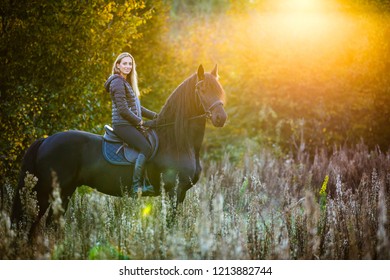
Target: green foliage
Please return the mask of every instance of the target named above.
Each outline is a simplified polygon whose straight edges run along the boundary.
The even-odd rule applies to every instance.
[[[167,98],[179,83],[186,78],[185,74],[180,76],[176,63],[175,56],[167,39],[169,29],[168,20],[169,7],[163,3],[164,1],[151,1],[146,1],[146,7],[150,8],[152,19],[147,24],[140,26],[139,31],[143,35],[130,47],[130,51],[136,60],[139,79],[139,87],[141,91],[142,105],[150,109],[159,112]]]
[[[132,46],[141,35],[137,29],[151,18],[152,13],[143,1],[111,1],[99,0],[92,3],[85,1],[25,1],[3,1],[1,9],[0,76],[1,117],[0,128],[3,132],[0,146],[2,170],[9,176],[14,177],[15,163],[20,161],[22,154],[31,142],[37,138],[67,129],[78,129],[101,133],[103,124],[110,122],[110,105],[109,98],[103,88],[104,81],[110,73],[112,64],[117,54]]]
[[[88,259],[91,260],[127,260],[130,259],[126,256],[120,253],[117,248],[114,247],[109,244],[101,244],[99,241],[95,246],[91,248],[88,254]]]

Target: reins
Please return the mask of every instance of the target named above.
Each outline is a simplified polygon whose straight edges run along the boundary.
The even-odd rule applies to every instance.
[[[220,105],[222,106],[225,104],[220,100],[215,101],[207,110],[204,104],[200,94],[199,93],[199,84],[200,84],[204,81],[202,80],[200,81],[198,81],[195,86],[195,92],[197,95],[204,111],[204,113],[200,115],[194,116],[187,119],[190,120],[194,120],[203,118],[210,119],[212,116],[212,110],[216,107]],[[169,123],[162,124],[156,125],[158,124],[147,126],[148,127],[153,128],[157,128],[174,125],[175,123],[176,122],[171,122]]]

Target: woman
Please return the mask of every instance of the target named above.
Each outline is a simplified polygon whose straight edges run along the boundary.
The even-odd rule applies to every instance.
[[[150,157],[152,152],[150,144],[142,132],[144,130],[142,117],[153,119],[157,117],[157,114],[141,106],[139,98],[139,93],[135,61],[130,54],[125,52],[120,54],[116,59],[112,68],[112,74],[105,83],[106,90],[110,93],[112,101],[112,123],[115,133],[125,142],[130,146],[136,148],[140,153],[136,161],[133,176],[132,188],[133,194],[137,193],[139,188],[142,188],[142,192],[153,192],[153,186],[141,186],[141,181],[146,159]]]

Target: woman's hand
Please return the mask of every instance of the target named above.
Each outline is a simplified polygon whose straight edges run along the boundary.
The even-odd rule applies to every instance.
[[[156,119],[152,120],[151,120],[144,122],[143,126],[147,128],[155,128],[157,127],[157,123]]]
[[[144,126],[144,122],[142,119],[139,124],[137,126],[140,131],[145,131],[146,130]]]

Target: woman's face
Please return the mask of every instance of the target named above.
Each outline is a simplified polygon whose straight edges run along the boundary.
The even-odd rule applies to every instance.
[[[129,73],[130,74],[131,71],[133,66],[132,58],[130,57],[124,57],[121,61],[121,62],[117,64],[118,69],[120,70],[120,73],[125,79]]]

